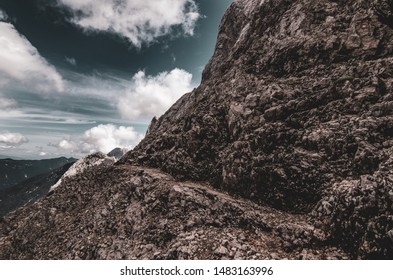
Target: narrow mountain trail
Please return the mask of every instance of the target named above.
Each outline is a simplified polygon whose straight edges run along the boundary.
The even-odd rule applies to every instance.
[[[245,253],[248,258],[263,259],[276,258],[347,258],[345,254],[336,248],[327,247],[326,237],[323,231],[315,228],[312,224],[307,222],[308,215],[302,214],[292,214],[266,206],[219,191],[208,184],[195,183],[190,181],[180,182],[156,169],[148,168],[143,168],[144,173],[156,180],[164,182],[171,195],[180,198],[180,202],[184,207],[183,211],[188,214],[189,221],[187,225],[192,226],[191,230],[179,234],[187,240],[192,240],[191,249],[185,251],[193,257],[205,259],[213,256],[227,258],[243,258]],[[217,220],[211,220],[207,214],[197,209],[214,209],[212,213],[220,211],[229,213],[221,218],[217,216]],[[127,170],[142,170],[140,167],[124,165],[120,167]],[[213,252],[206,248],[217,248]],[[230,221],[230,227],[224,226]],[[198,251],[198,247],[204,249]]]
[[[341,250],[328,246],[322,231],[316,229],[308,223],[305,215],[290,214],[240,198],[236,198],[204,184],[177,181],[171,176],[156,169],[124,165],[106,167],[93,167],[87,171],[67,179],[46,198],[29,207],[20,209],[4,218],[0,223],[0,259],[62,259],[66,258],[79,259],[269,259],[325,258],[337,259],[348,258]]]

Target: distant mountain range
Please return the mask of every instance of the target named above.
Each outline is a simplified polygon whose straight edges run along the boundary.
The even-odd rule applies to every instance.
[[[8,159],[10,158],[0,160],[0,191],[14,186],[38,175],[47,174],[45,173],[51,172],[67,164],[72,163],[77,160],[73,158],[68,158],[63,157],[59,158],[40,160],[20,160]]]
[[[20,207],[30,205],[47,194],[50,187],[57,182],[76,160],[77,159],[63,157],[59,158],[42,160],[18,160],[7,157],[0,160],[0,217]]]
[[[0,160],[3,159],[11,159],[18,160],[22,160],[22,159],[17,157],[5,155],[0,154]]]
[[[46,196],[51,188],[56,188],[61,182],[65,178],[71,177],[89,167],[104,164],[112,164],[124,155],[127,151],[126,149],[116,148],[106,155],[101,153],[90,155],[79,160],[64,157],[46,160],[17,160],[8,158],[4,159],[0,159],[0,217],[21,207],[30,205],[42,198]]]
[[[62,166],[46,173],[35,176],[13,186],[2,190],[0,190],[0,217],[20,207],[29,205],[35,202],[40,198],[45,196],[48,192],[51,186],[57,182],[63,175],[75,162],[69,162]]]

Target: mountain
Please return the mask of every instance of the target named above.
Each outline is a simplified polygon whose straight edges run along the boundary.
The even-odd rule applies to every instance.
[[[69,163],[75,163],[76,159],[63,157],[59,158],[42,160],[25,160],[3,159],[0,160],[0,191],[14,186],[26,180],[34,177],[38,175],[42,175],[55,170]]]
[[[393,253],[393,41],[393,3],[389,0],[314,1],[310,0],[235,0],[222,19],[215,52],[204,71],[201,86],[186,94],[161,117],[152,121],[145,139],[134,149],[113,164],[92,166],[66,179],[45,199],[7,215],[0,222],[0,259],[313,259],[393,259]]]
[[[77,174],[82,172],[86,169],[98,165],[111,165],[125,153],[127,149],[116,148],[107,155],[100,153],[93,154],[85,157],[77,161],[70,159],[72,161],[62,166],[47,173],[34,176],[13,186],[0,191],[0,217],[21,207],[29,205],[44,197],[58,187],[62,181]],[[17,167],[36,165],[40,165],[40,167],[46,166],[40,162],[27,163],[24,161]],[[64,159],[54,159],[53,162],[60,162]]]
[[[73,163],[73,162],[65,164],[61,167],[47,173],[38,175],[24,181],[16,185],[6,189],[0,191],[0,217],[4,216],[4,215],[21,207],[29,205],[46,196],[51,186],[57,182],[70,167]]]
[[[128,151],[128,149],[126,148],[116,148],[114,149],[107,154],[107,156],[115,158],[116,162],[118,160],[125,155]]]
[[[14,156],[1,155],[0,153],[0,160],[4,159],[8,159],[21,160],[21,158],[13,157]]]

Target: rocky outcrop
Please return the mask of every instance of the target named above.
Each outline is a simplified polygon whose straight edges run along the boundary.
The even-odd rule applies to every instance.
[[[393,29],[380,21],[380,14],[369,1],[304,1],[236,1],[228,10],[223,20],[215,54],[204,71],[203,83],[199,88],[183,97],[164,116],[159,119],[139,146],[123,158],[123,162],[158,167],[180,178],[208,181],[219,187],[258,199],[280,208],[301,211],[310,208],[320,197],[321,191],[341,178],[357,177],[374,172],[380,163],[389,159],[388,147],[390,139],[391,111],[389,106],[392,95],[392,73]]]
[[[124,148],[115,148],[106,155],[101,152],[97,152],[89,155],[75,162],[60,179],[50,189],[50,191],[54,191],[57,187],[61,185],[62,181],[66,178],[69,178],[81,173],[85,172],[89,169],[96,166],[111,166],[125,154],[128,150]]]
[[[350,181],[362,181],[365,175],[376,179],[375,172],[392,159],[392,134],[393,121],[391,104],[393,99],[393,31],[390,21],[392,10],[391,1],[347,1],[275,0],[255,1],[234,1],[222,21],[215,54],[204,71],[201,86],[183,97],[151,127],[145,139],[121,161],[125,163],[159,168],[180,179],[210,182],[215,187],[286,211],[307,213],[327,197],[339,195],[353,198],[350,190],[336,189]],[[329,222],[327,227],[333,226],[332,233],[339,243],[358,244],[357,237],[367,235],[368,222],[360,223],[361,235],[353,224],[359,215],[365,220],[380,219],[380,211],[369,211],[365,205],[364,211],[346,215],[345,220],[333,225]],[[379,194],[378,199],[386,200],[386,221],[390,221],[392,213],[392,203],[388,195],[391,185],[385,184],[385,190]],[[392,247],[387,234],[390,222],[380,227],[385,247]],[[337,201],[337,206],[342,204],[342,211],[352,205]],[[355,245],[356,256],[373,256],[357,252],[360,245]],[[387,174],[381,170],[378,176],[386,179]],[[334,212],[331,222],[340,214]],[[355,189],[364,188],[360,182]],[[337,234],[344,229],[347,235]],[[376,254],[382,258],[386,253]]]
[[[229,8],[222,20],[215,53],[204,71],[201,86],[183,97],[159,119],[154,119],[144,140],[134,149],[112,166],[97,166],[66,180],[45,200],[7,216],[0,223],[0,258],[147,258],[151,259],[192,258],[352,258],[393,259],[393,207],[391,163],[393,159],[393,31],[391,23],[393,9],[391,0],[314,1],[310,0],[236,0]]]
[[[88,170],[93,167],[102,165],[105,166],[110,166],[114,164],[116,160],[115,156],[111,155],[111,156],[103,154],[102,152],[98,152],[93,154],[92,154],[85,157],[75,162],[54,185],[50,188],[49,192],[53,191],[60,186],[63,180],[67,178],[70,178],[77,175],[78,174],[86,172]]]

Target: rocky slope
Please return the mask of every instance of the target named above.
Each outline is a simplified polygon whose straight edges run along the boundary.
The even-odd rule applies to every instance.
[[[349,258],[393,258],[393,152],[393,28],[393,2],[389,0],[312,1],[308,0],[236,0],[230,7],[222,20],[215,53],[204,71],[202,84],[192,92],[184,95],[166,114],[152,122],[145,139],[114,166],[95,167],[67,180],[46,199],[30,207],[6,216],[0,224],[0,258]]]
[[[305,216],[285,213],[216,191],[207,185],[190,182],[178,182],[169,175],[155,169],[129,166],[111,166],[100,165],[92,167],[86,172],[65,178],[62,184],[45,199],[27,208],[21,209],[6,216],[1,223],[0,240],[0,259],[212,259],[307,258],[349,258],[346,253],[334,246],[327,244],[323,233],[307,222]]]

